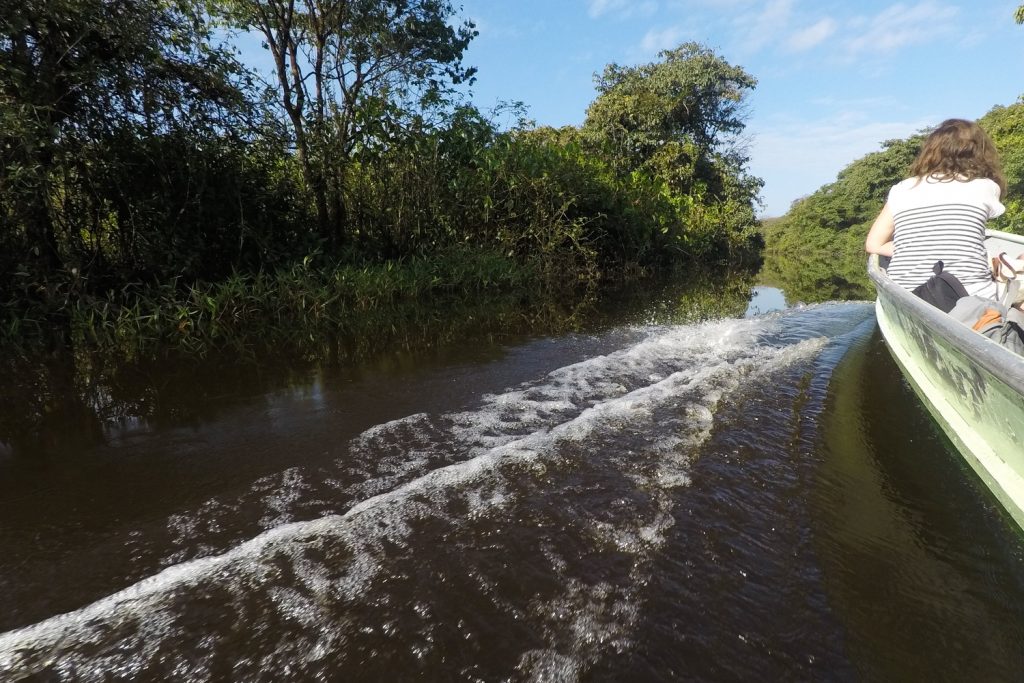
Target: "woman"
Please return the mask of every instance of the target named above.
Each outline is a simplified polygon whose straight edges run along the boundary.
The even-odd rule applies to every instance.
[[[984,242],[986,222],[1006,211],[1000,200],[1006,188],[997,152],[991,138],[975,123],[960,119],[949,119],[940,124],[927,138],[910,171],[911,177],[891,187],[886,202],[871,228],[865,243],[866,252],[892,257],[886,272],[895,282],[911,290],[927,281],[933,274],[936,261],[943,261],[943,270],[957,276],[969,294],[995,298],[996,291]]]

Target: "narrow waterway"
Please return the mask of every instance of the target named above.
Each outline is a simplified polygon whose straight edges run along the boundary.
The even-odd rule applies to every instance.
[[[4,435],[0,457],[0,680],[110,680],[797,680],[1018,679],[1024,667],[1024,546],[1021,535],[943,438],[904,382],[877,332],[872,305],[863,301],[787,306],[778,289],[753,288],[744,314],[725,302],[720,316],[694,315],[694,299],[683,293],[633,299],[565,332],[496,335],[485,331],[420,349],[387,350],[358,363],[289,365],[230,363],[135,372],[132,382],[89,382],[87,395],[47,396],[41,415],[60,414],[34,439]]]

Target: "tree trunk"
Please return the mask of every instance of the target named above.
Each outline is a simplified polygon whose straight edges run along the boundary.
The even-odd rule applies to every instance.
[[[33,179],[21,198],[23,220],[28,253],[26,257],[31,270],[34,282],[41,283],[46,281],[56,274],[62,266],[58,244],[49,208],[49,199],[48,184],[44,167],[38,167]]]
[[[307,189],[312,196],[316,213],[318,235],[333,248],[335,244],[335,237],[329,207],[327,188],[322,170],[315,168],[308,155],[308,143],[300,125],[296,125],[296,133],[297,155]]]

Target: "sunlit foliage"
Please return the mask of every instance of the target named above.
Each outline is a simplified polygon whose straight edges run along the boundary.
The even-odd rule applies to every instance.
[[[391,0],[387,2],[354,0],[221,0],[216,8],[233,26],[260,33],[275,65],[275,92],[296,150],[296,158],[315,211],[320,237],[335,246],[348,240],[346,188],[348,166],[358,158],[371,157],[390,146],[407,128],[420,128],[450,101],[451,87],[472,77],[474,70],[461,65],[462,55],[476,33],[470,22],[453,25],[455,8],[451,2],[434,0]]]
[[[455,86],[471,82],[475,71],[461,60],[476,31],[451,2],[430,0],[331,0],[324,2],[58,0],[45,3],[6,3],[0,16],[0,327],[16,332],[33,319],[63,329],[83,311],[104,311],[167,322],[167,302],[187,308],[192,294],[241,277],[260,283],[277,273],[296,273],[296,263],[318,271],[325,282],[340,268],[389,267],[454,258],[509,264],[527,278],[591,283],[615,273],[643,273],[668,265],[745,260],[757,255],[761,242],[753,211],[761,180],[749,176],[743,139],[744,101],[755,79],[702,46],[690,43],[662,53],[658,61],[636,67],[609,66],[598,81],[598,94],[581,128],[536,128],[513,106],[519,124],[505,130],[464,100]],[[260,33],[277,69],[272,84],[260,84],[215,37],[214,27],[235,27]],[[333,298],[329,288],[313,287],[313,297]],[[467,296],[476,285],[462,278]]]
[[[657,62],[631,67],[609,64],[598,79],[598,96],[588,110],[582,138],[595,155],[606,159],[620,176],[641,172],[663,184],[666,196],[676,205],[687,228],[678,238],[685,244],[694,233],[717,233],[723,242],[735,246],[752,237],[753,205],[762,182],[746,173],[747,156],[743,137],[746,94],[756,86],[756,80],[739,67],[731,65],[705,46],[686,42],[678,48],[661,52]]]

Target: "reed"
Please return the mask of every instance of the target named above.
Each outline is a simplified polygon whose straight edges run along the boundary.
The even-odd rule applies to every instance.
[[[388,318],[406,306],[439,300],[465,300],[502,293],[525,292],[540,285],[541,269],[498,253],[452,250],[440,255],[357,265],[325,262],[317,257],[307,257],[300,262],[273,272],[233,273],[222,281],[183,283],[178,280],[154,284],[130,283],[101,297],[81,295],[69,291],[48,297],[51,307],[36,303],[28,308],[13,300],[0,307],[0,343],[6,346],[38,346],[57,330],[74,344],[100,348],[118,348],[126,352],[148,352],[160,348],[174,348],[198,354],[226,346],[246,346],[263,339],[313,338],[328,331],[345,333],[358,329],[368,316]]]

